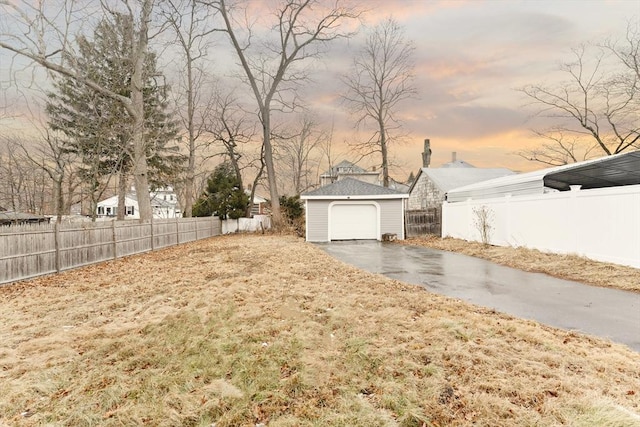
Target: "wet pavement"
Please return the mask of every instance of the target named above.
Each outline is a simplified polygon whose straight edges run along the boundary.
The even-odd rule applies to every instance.
[[[535,320],[548,325],[568,330],[572,330],[609,339],[624,344],[640,353],[640,294],[631,292],[590,286],[575,282],[553,278],[543,274],[525,272],[469,256],[426,248],[370,241],[350,241],[318,244],[320,248],[337,259],[362,269],[408,283],[420,285],[432,292],[456,298],[522,318]]]

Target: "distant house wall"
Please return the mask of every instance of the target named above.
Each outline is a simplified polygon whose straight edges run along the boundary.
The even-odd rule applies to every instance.
[[[442,204],[445,199],[445,193],[425,174],[421,174],[409,194],[407,205],[407,213],[405,216],[407,237],[413,237],[426,234],[430,234],[441,235],[442,209]]]
[[[440,209],[445,197],[444,191],[440,190],[426,174],[421,174],[409,195],[408,202],[408,210],[421,210],[431,208],[436,208]]]
[[[481,241],[480,235],[474,223],[478,220],[474,210],[485,206],[489,209],[491,230],[489,242],[494,245],[532,248],[552,253],[575,254],[601,261],[610,262],[640,268],[640,185],[625,186],[575,191],[566,191],[535,195],[517,196],[443,203],[443,238],[448,236],[474,241]]]

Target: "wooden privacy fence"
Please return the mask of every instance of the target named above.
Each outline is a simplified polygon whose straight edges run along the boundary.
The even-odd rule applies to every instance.
[[[405,231],[406,237],[414,237],[429,234],[441,235],[441,208],[429,208],[424,210],[415,210],[405,211]]]
[[[71,223],[37,224],[0,227],[0,284],[21,280],[113,259],[219,235],[221,231],[220,219],[216,217],[188,218],[158,220],[142,223],[135,221],[115,221],[88,223]]]

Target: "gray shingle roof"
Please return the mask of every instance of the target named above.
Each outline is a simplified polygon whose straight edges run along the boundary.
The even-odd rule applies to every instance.
[[[358,196],[369,195],[373,196],[382,195],[396,195],[403,196],[404,193],[390,188],[386,188],[378,185],[368,183],[351,178],[345,178],[330,184],[324,186],[312,191],[303,194],[303,196]]]

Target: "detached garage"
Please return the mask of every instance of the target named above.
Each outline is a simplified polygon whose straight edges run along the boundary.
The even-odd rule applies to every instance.
[[[346,178],[301,195],[301,199],[305,200],[306,214],[306,241],[321,242],[340,240],[381,240],[384,233],[396,234],[398,239],[404,239],[404,199],[408,198],[408,194],[402,193],[395,190],[349,178]]]

